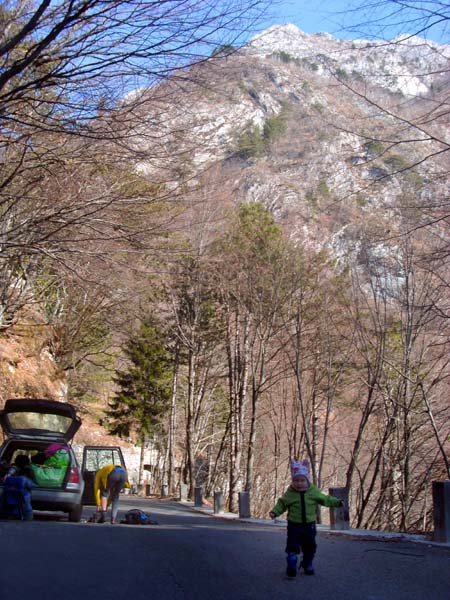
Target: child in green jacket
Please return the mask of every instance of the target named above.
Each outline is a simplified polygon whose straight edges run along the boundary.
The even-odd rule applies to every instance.
[[[269,513],[270,517],[274,519],[287,511],[287,534],[286,553],[287,567],[286,574],[290,577],[295,577],[297,573],[297,558],[301,550],[304,556],[298,568],[303,568],[306,575],[314,575],[313,560],[317,546],[315,541],[316,535],[316,506],[319,504],[330,508],[343,506],[341,500],[323,493],[315,486],[310,483],[309,465],[307,459],[300,462],[291,461],[291,474],[292,478],[291,485]]]

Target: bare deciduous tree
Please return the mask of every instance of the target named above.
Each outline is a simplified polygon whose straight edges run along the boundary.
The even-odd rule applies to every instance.
[[[119,218],[113,209],[168,199],[168,190],[160,186],[125,190],[118,180],[118,174],[133,173],[139,161],[168,160],[172,153],[161,140],[172,130],[165,117],[168,106],[176,106],[175,90],[193,79],[184,67],[209,59],[214,48],[237,43],[240,35],[254,24],[264,2],[233,0],[225,4],[210,0],[177,2],[173,0],[135,1],[114,0],[110,2],[95,0],[24,2],[18,1],[0,3],[0,259],[3,326],[8,326],[33,291],[30,287],[37,263],[43,255],[62,260],[69,241],[81,248],[86,239],[129,239],[143,230],[124,223],[122,209]],[[160,127],[158,134],[145,132],[143,112]],[[221,60],[220,52],[215,54],[214,60]],[[116,182],[110,180],[114,169]]]

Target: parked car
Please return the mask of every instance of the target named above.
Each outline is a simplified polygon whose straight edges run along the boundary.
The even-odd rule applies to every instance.
[[[82,500],[82,505],[95,505],[94,484],[96,472],[104,466],[112,464],[120,466],[126,470],[125,461],[120,447],[116,446],[85,446],[83,449],[82,474],[85,484],[84,492]]]
[[[47,483],[40,483],[31,490],[31,502],[33,510],[66,512],[70,521],[76,522],[80,521],[82,510],[82,499],[84,488],[84,483],[76,457],[69,443],[81,425],[81,418],[77,416],[75,407],[68,403],[52,401],[45,399],[27,399],[11,399],[6,401],[4,408],[0,413],[0,422],[5,439],[0,448],[0,460],[12,465],[18,455],[26,455],[32,463],[37,454],[41,454],[52,445],[64,446],[66,466],[58,471],[61,477]],[[0,503],[4,493],[4,483],[0,483]],[[50,476],[51,467],[45,473]]]

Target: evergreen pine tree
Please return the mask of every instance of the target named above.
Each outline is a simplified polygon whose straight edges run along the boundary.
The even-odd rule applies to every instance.
[[[164,346],[164,339],[162,334],[150,319],[146,319],[141,325],[135,337],[128,340],[123,349],[124,354],[130,363],[127,370],[116,370],[116,374],[113,379],[118,387],[118,391],[109,404],[109,409],[105,411],[106,417],[106,425],[110,432],[121,437],[130,437],[135,432],[139,442],[143,443],[146,437],[157,429],[160,420],[169,408],[171,371],[170,358]]]

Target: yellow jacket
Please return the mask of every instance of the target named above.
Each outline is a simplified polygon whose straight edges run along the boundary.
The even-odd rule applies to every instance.
[[[94,485],[94,496],[97,506],[101,506],[101,490],[107,488],[107,483],[108,475],[117,467],[124,468],[119,465],[110,464],[103,467],[99,469],[96,473]],[[125,488],[129,488],[131,487],[127,477],[125,484]],[[108,506],[111,502],[110,496],[108,499]]]

